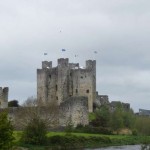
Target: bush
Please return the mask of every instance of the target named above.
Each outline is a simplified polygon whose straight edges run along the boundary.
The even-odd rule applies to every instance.
[[[65,148],[72,149],[84,147],[87,145],[91,145],[95,144],[94,145],[98,143],[98,144],[105,145],[110,144],[112,142],[109,137],[98,137],[90,136],[86,137],[82,136],[69,135],[69,136],[67,135],[63,136],[58,135],[50,137],[49,138],[49,143],[54,146],[59,146]]]
[[[12,143],[14,139],[13,134],[13,127],[10,120],[8,120],[8,117],[6,112],[1,112],[0,115],[0,149],[5,150],[5,149],[7,150],[11,148],[12,147]]]
[[[150,133],[150,126],[149,128],[150,124],[150,118],[149,117],[139,116],[137,118],[136,116],[135,127],[133,127],[137,130],[140,135],[148,135],[149,137]]]
[[[95,127],[88,125],[85,126],[79,125],[74,129],[74,132],[91,133],[98,134],[108,134],[108,135],[112,134],[112,130],[108,129],[110,128],[99,127]]]
[[[132,130],[132,135],[137,136],[138,134],[137,130],[135,129]]]
[[[46,143],[47,139],[46,135],[47,131],[46,123],[41,119],[39,118],[35,118],[30,122],[29,123],[25,129],[23,133],[23,135],[21,139],[23,143],[28,144],[38,145],[42,145]]]
[[[70,149],[81,147],[83,146],[83,144],[86,140],[85,141],[83,136],[83,138],[81,137],[76,136],[72,135],[67,135],[63,136],[58,135],[50,137],[49,138],[49,144],[54,146],[58,146],[65,149],[65,148]]]

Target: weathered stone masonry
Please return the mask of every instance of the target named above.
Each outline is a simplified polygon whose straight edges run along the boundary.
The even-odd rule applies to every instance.
[[[46,61],[42,62],[42,69],[37,69],[37,96],[39,103],[41,103],[45,105],[50,102],[54,102],[58,104],[59,105],[63,102],[70,97],[77,96],[84,96],[88,97],[88,108],[89,112],[93,112],[93,102],[95,101],[96,95],[96,61],[94,60],[87,60],[86,62],[86,66],[85,68],[81,68],[78,63],[69,63],[69,59],[60,58],[59,60],[58,58],[58,64],[56,67],[52,67],[52,62],[50,61],[51,62]]]
[[[79,96],[81,97],[72,97],[67,100],[64,102],[60,104],[60,105],[59,122],[61,126],[67,126],[65,125],[71,124],[75,126],[77,126],[79,124],[85,125],[89,124],[88,117],[88,101],[87,97],[83,97]]]

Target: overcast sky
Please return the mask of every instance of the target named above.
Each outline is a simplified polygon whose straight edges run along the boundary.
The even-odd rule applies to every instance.
[[[139,108],[150,109],[150,0],[0,0],[0,82],[0,86],[9,86],[9,100],[16,99],[21,103],[29,97],[32,96],[36,96],[36,72],[37,68],[41,68],[41,61],[46,60],[53,61],[53,66],[56,66],[58,57],[69,57],[69,62],[78,62],[84,67],[86,59],[96,59],[97,63],[97,89],[99,93],[108,95],[110,101],[117,100],[130,103],[132,108],[137,112]],[[62,48],[66,49],[66,52],[61,52]],[[45,52],[47,52],[48,56],[44,56]],[[99,53],[94,54],[94,50]],[[73,57],[78,54],[78,57]]]

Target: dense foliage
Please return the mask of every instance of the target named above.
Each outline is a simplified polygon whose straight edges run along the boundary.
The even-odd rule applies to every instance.
[[[13,127],[10,120],[9,121],[8,116],[6,112],[1,112],[0,115],[0,149],[5,150],[7,150],[11,148],[12,147],[12,143],[14,139],[13,136]]]
[[[105,146],[124,145],[144,144],[150,144],[150,137],[148,136],[139,136],[121,135],[109,135],[95,134],[77,133],[73,133],[69,135],[67,135],[63,132],[48,132],[47,137],[47,142],[46,146],[34,145],[25,145],[21,143],[20,143],[21,145],[19,146],[23,146],[36,150],[57,149],[61,150],[72,149],[89,148],[91,147],[92,148]],[[15,138],[19,139],[19,136],[22,134],[15,134],[18,136]]]
[[[142,116],[137,116],[135,122],[134,128],[135,128],[138,134],[143,135],[150,135],[150,117]]]
[[[22,142],[26,144],[41,145],[45,144],[46,140],[47,127],[45,122],[41,119],[37,117],[38,118],[32,118],[34,119],[30,121],[23,132],[22,141]]]
[[[102,106],[98,109],[96,110],[94,114],[95,114],[95,118],[94,117],[91,117],[95,119],[93,119],[91,121],[91,125],[95,127],[100,127],[109,129],[117,131],[118,130],[122,128],[127,128],[132,129],[134,125],[135,119],[135,118],[134,114],[132,110],[125,111],[121,105],[118,105],[113,111],[111,110],[110,109],[107,105],[104,105]],[[94,116],[93,113],[92,116]]]
[[[19,107],[19,104],[17,100],[13,100],[8,102],[8,107]]]
[[[99,126],[104,127],[106,127],[104,128],[109,127],[110,121],[110,116],[111,118],[110,113],[110,112],[108,107],[104,105],[104,106],[99,109],[95,111],[95,119],[93,119],[91,123],[93,124],[91,125],[98,127]]]

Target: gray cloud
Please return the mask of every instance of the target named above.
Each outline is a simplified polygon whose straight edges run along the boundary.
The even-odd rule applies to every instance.
[[[45,59],[54,61],[53,62],[54,67],[57,63],[57,58],[64,57],[69,57],[70,62],[79,62],[84,67],[86,59],[97,59],[97,88],[101,94],[108,94],[111,100],[122,100],[131,103],[131,106],[137,111],[139,107],[148,109],[149,104],[150,76],[149,68],[150,64],[149,58],[150,52],[150,43],[149,45],[150,33],[149,27],[150,25],[150,4],[149,0],[126,0],[122,1],[118,0],[94,0],[90,1],[84,0],[55,0],[2,0],[0,4],[0,71],[1,69],[0,78],[1,86],[10,86],[10,99],[17,99],[21,102],[29,96],[36,95],[36,69],[41,67],[41,61]],[[62,47],[68,50],[64,53],[61,52]],[[44,57],[43,52],[48,52],[48,55]],[[98,51],[97,56],[92,52]],[[75,54],[79,56],[76,59],[74,56]]]

